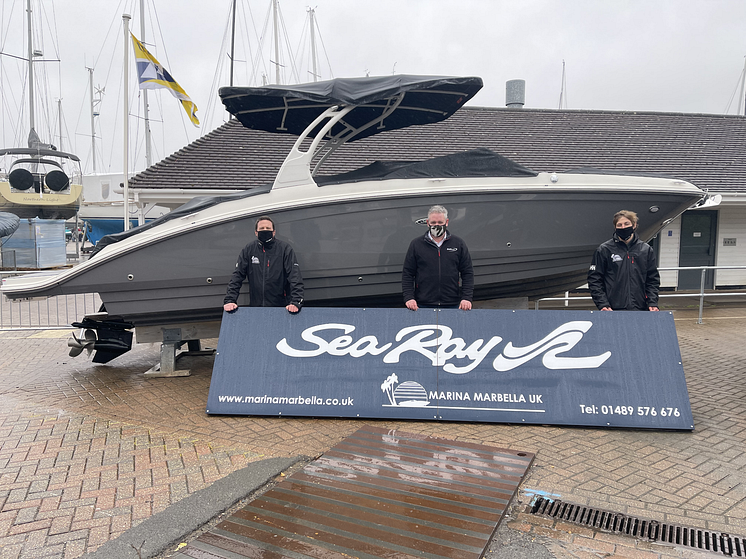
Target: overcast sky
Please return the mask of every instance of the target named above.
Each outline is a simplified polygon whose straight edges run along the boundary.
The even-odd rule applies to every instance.
[[[287,47],[281,53],[284,81],[312,81],[307,29],[308,7],[314,7],[318,28],[319,72],[322,78],[388,74],[473,75],[483,77],[485,88],[469,103],[474,106],[504,106],[506,80],[526,79],[526,108],[558,109],[560,97],[563,59],[566,64],[566,108],[705,113],[735,113],[738,106],[737,91],[746,53],[746,0],[738,0],[356,0],[280,0],[286,34],[298,67],[292,75]],[[122,169],[122,13],[133,14],[132,31],[141,38],[139,0],[32,0],[35,18],[42,20],[44,59],[60,58],[61,63],[44,63],[47,78],[39,88],[48,100],[37,111],[37,127],[42,139],[60,144],[55,101],[62,98],[64,120],[62,148],[79,154],[91,172],[90,126],[87,66],[94,67],[94,84],[106,88],[97,124],[99,172]],[[215,89],[228,84],[227,29],[231,0],[145,0],[146,24],[145,40],[152,52],[195,101],[202,126],[194,129],[176,100],[166,91],[150,93],[156,161],[222,124],[226,118]],[[270,27],[262,44],[263,62],[257,64],[259,40],[270,8],[270,0],[237,0],[239,21],[236,37],[235,85],[259,85],[264,72],[271,84],[275,81]],[[27,136],[28,109],[21,108],[24,67],[21,63],[5,55],[0,83],[2,90],[2,133],[5,146]],[[25,0],[1,0],[2,22],[2,52],[25,57]],[[142,107],[137,105],[134,65],[130,61],[132,165],[143,170]],[[300,44],[305,29],[305,46]]]

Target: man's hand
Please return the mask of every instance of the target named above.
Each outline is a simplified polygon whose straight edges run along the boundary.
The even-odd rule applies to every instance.
[[[292,304],[289,304],[285,307],[287,311],[294,314],[299,312],[299,308],[295,305],[291,303]]]
[[[459,309],[467,311],[472,309],[472,304],[470,301],[466,300],[462,300],[459,305]]]
[[[409,299],[405,304],[407,308],[413,311],[417,311],[418,310],[418,306],[415,299]]]
[[[223,308],[224,308],[225,311],[230,312],[231,312],[237,309],[238,307],[239,306],[235,303],[226,303]]]
[[[659,308],[655,306],[651,306],[650,308],[649,306],[649,311],[659,311]]]
[[[610,307],[604,307],[600,310],[603,311],[612,311],[614,310]]]

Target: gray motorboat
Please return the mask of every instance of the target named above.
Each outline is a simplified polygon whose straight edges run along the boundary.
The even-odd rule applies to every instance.
[[[622,208],[641,215],[640,237],[649,239],[666,223],[705,197],[704,192],[683,180],[608,174],[583,170],[560,173],[537,173],[487,150],[475,150],[418,162],[380,162],[343,175],[323,176],[319,171],[323,162],[345,143],[390,130],[445,120],[482,88],[482,79],[399,75],[379,78],[339,79],[295,86],[235,87],[221,89],[220,94],[227,109],[249,128],[299,136],[272,184],[230,196],[196,199],[151,223],[101,240],[92,259],[54,276],[9,278],[1,290],[10,299],[99,292],[109,320],[138,328],[138,341],[162,341],[163,332],[181,329],[180,340],[207,337],[199,325],[220,323],[224,293],[240,249],[253,238],[256,217],[271,214],[280,236],[294,247],[303,273],[307,305],[363,306],[401,306],[401,268],[410,239],[425,233],[423,225],[429,206],[440,203],[449,209],[450,228],[467,242],[474,262],[476,299],[521,296],[547,296],[582,285],[594,249],[611,235],[611,215]],[[248,303],[244,292],[238,304]]]

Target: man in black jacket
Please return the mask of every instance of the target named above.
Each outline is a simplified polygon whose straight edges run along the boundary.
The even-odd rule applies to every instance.
[[[434,206],[429,209],[427,221],[428,231],[424,236],[416,238],[411,242],[404,261],[402,277],[402,288],[405,305],[411,310],[416,311],[419,307],[430,308],[458,308],[469,311],[472,307],[474,277],[471,259],[467,246],[462,239],[453,235],[447,230],[448,220],[447,210],[442,206]],[[459,287],[459,276],[462,282]]]
[[[640,240],[635,233],[638,223],[636,212],[622,210],[615,214],[613,220],[615,231],[613,237],[598,247],[594,254],[588,274],[588,285],[594,302],[601,311],[622,310],[643,310],[658,311],[658,295],[660,279],[653,250],[648,244]]]
[[[250,306],[259,307],[284,306],[291,313],[298,313],[303,303],[304,285],[293,249],[286,243],[275,238],[275,228],[271,217],[261,216],[255,224],[256,240],[249,243],[241,251],[224,299],[224,310],[230,312],[238,308],[237,302],[242,283],[248,276],[250,300]]]

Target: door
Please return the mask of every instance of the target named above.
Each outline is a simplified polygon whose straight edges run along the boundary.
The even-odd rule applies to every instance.
[[[681,236],[679,258],[679,266],[683,267],[690,266],[715,266],[715,257],[717,214],[717,210],[703,210],[701,211],[686,211],[681,218]],[[701,283],[701,270],[685,270],[679,271],[678,290],[699,290]],[[714,270],[707,270],[705,278],[705,289],[714,289]]]

